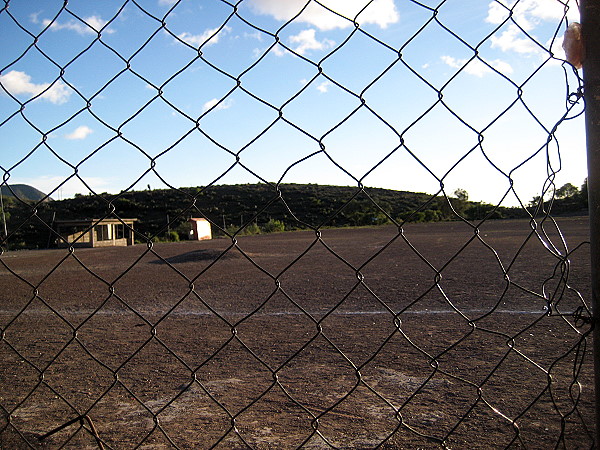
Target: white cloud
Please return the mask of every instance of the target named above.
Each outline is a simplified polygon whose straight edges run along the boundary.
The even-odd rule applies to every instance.
[[[508,5],[503,5],[496,1],[492,1],[488,6],[488,15],[486,18],[486,22],[494,24],[501,24],[507,18],[509,14]]]
[[[74,31],[81,35],[96,35],[101,29],[102,33],[111,34],[115,32],[115,31],[109,28],[103,30],[102,29],[106,24],[108,22],[97,16],[91,16],[82,19],[87,25],[79,21],[71,20],[65,23],[60,23],[56,21],[53,22],[48,19],[44,19],[41,23],[45,26],[50,25],[50,30],[54,31],[67,30]]]
[[[550,20],[554,21],[559,20],[564,16],[564,5],[555,0],[518,0],[500,2],[494,1],[489,4],[488,11],[487,22],[495,24],[501,24],[509,15],[511,9],[513,11],[512,18],[522,27],[526,30],[531,30],[543,20]],[[571,7],[568,15],[577,14],[576,8]],[[574,16],[572,20],[576,20]]]
[[[512,74],[513,73],[513,69],[511,65],[505,61],[503,61],[499,59],[494,59],[496,60],[487,61],[491,66],[499,72],[506,75],[508,74]]]
[[[219,42],[220,38],[231,31],[231,27],[226,26],[219,32],[219,28],[207,29],[202,34],[198,35],[194,35],[190,33],[186,32],[180,33],[177,37],[192,46],[198,47],[205,43],[206,47],[207,46],[213,45]]]
[[[158,3],[161,6],[171,6],[177,3],[178,0],[159,0]]]
[[[253,33],[244,32],[243,37],[249,39],[255,39],[260,42],[262,42],[263,38],[263,33],[259,32],[261,31],[257,31]]]
[[[308,50],[325,50],[334,46],[335,42],[328,39],[324,39],[321,41],[316,40],[316,29],[306,29],[295,35],[289,37],[289,42],[292,44],[296,44],[294,50],[301,55],[305,55]]]
[[[233,103],[231,100],[226,100],[219,103],[219,99],[215,98],[214,98],[204,103],[204,104],[202,109],[203,113],[209,110],[214,107],[216,111],[217,110],[223,110],[227,109],[231,107]]]
[[[453,68],[461,68],[466,62],[466,60],[462,59],[457,59],[453,57],[446,55],[442,56],[441,57],[442,61],[449,66]]]
[[[281,57],[290,52],[286,49],[285,49],[278,44],[274,46],[273,46],[270,51],[274,53],[276,56]]]
[[[503,52],[512,51],[523,54],[530,54],[539,52],[541,50],[532,39],[521,33],[521,30],[516,25],[512,24],[500,34],[500,36],[495,35],[491,37],[491,48],[500,48]]]
[[[34,12],[29,15],[30,21],[35,24],[39,24],[39,14],[40,16],[41,12]]]
[[[449,66],[453,68],[459,69],[464,67],[464,71],[469,74],[480,78],[489,73],[493,72],[491,68],[478,59],[474,59],[467,63],[468,60],[464,59],[457,59],[447,55],[441,57],[442,61]],[[506,62],[498,59],[491,61],[485,61],[495,69],[504,74],[511,74],[513,71],[512,67]]]
[[[529,37],[522,33],[519,27],[534,37],[532,31],[544,21],[558,21],[565,15],[564,6],[561,2],[554,0],[506,0],[490,2],[488,6],[488,14],[486,21],[493,24],[502,24],[508,17],[512,9],[512,18],[519,26],[509,22],[500,34],[492,36],[491,41],[492,48],[498,48],[504,52],[511,51],[523,54],[529,54],[538,53],[542,51]],[[577,8],[573,5],[568,9],[567,16],[571,22],[580,20]]]
[[[320,51],[329,49],[335,46],[335,41],[328,39],[323,39],[320,41],[316,39],[316,29],[307,29],[301,31],[297,34],[289,37],[288,42],[289,46],[298,54],[303,55],[312,50]],[[283,56],[290,53],[287,49],[278,44],[271,47],[269,51],[279,57]],[[261,49],[254,49],[253,52],[254,57],[259,57],[265,51]]]
[[[551,39],[545,43],[545,47],[549,49],[552,53],[555,59],[549,61],[550,64],[562,64],[562,61],[558,60],[566,60],[566,55],[562,45],[563,42],[562,39]]]
[[[330,87],[332,84],[332,82],[328,80],[325,81],[321,83],[316,87],[319,92],[323,93],[327,93],[329,89],[329,85]]]
[[[84,139],[92,133],[94,133],[92,129],[86,126],[79,126],[72,132],[66,135],[65,136],[66,139],[73,140],[82,140]]]
[[[7,91],[12,95],[17,96],[23,94],[29,94],[35,96],[42,94],[38,97],[56,104],[62,104],[68,101],[72,91],[65,83],[59,80],[53,84],[47,83],[36,84],[31,82],[31,76],[23,72],[13,70],[4,75],[0,75],[0,82]]]
[[[504,22],[512,9],[512,19],[527,31],[531,30],[543,20],[550,20],[554,21],[559,20],[564,16],[564,6],[555,0],[520,0],[518,3],[514,0],[502,4],[495,1],[489,4],[486,21],[490,23],[497,24]],[[571,10],[576,10],[569,13],[577,13],[576,8],[571,8]]]
[[[364,0],[321,0],[324,5],[350,19],[354,19],[356,15],[360,13],[356,20],[360,24],[375,24],[382,28],[386,28],[390,24],[398,22],[400,16],[393,0],[375,0],[370,4]],[[248,3],[255,13],[272,16],[277,20],[285,22],[291,19],[300,12],[306,3],[306,0],[249,0]],[[329,30],[337,28],[346,28],[352,26],[351,22],[336,15],[314,2],[310,2],[308,6],[296,20],[310,24],[322,30]],[[368,4],[367,8],[361,11]]]

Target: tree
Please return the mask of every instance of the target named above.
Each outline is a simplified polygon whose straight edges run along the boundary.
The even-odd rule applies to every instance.
[[[462,215],[467,207],[468,205],[468,195],[467,191],[461,188],[457,188],[453,193],[453,197],[447,197],[441,204],[439,208],[444,218],[452,218],[457,214]]]
[[[454,196],[458,199],[464,202],[465,202],[468,200],[469,196],[467,191],[461,188],[457,188],[453,193]]]
[[[561,187],[557,189],[555,193],[556,197],[556,198],[561,199],[573,197],[577,196],[579,194],[579,190],[577,187],[570,183],[566,183]]]
[[[528,206],[531,207],[537,207],[539,204],[541,200],[541,197],[539,196],[534,196],[532,200],[529,202]]]
[[[586,177],[582,186],[581,187],[580,194],[581,196],[584,200],[587,205],[588,193],[588,181],[587,177]]]

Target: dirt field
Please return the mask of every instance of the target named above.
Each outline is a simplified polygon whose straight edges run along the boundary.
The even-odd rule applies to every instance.
[[[0,448],[99,448],[86,418],[44,438],[45,434],[77,417],[89,418],[105,448],[332,448],[556,448],[592,448],[594,428],[592,346],[584,313],[578,321],[571,314],[590,300],[589,253],[587,217],[558,220],[565,241],[547,221],[545,243],[532,235],[528,221],[484,222],[477,235],[464,223],[412,224],[400,235],[395,227],[323,230],[319,240],[313,231],[239,237],[236,247],[227,239],[118,248],[8,252],[0,257]]]

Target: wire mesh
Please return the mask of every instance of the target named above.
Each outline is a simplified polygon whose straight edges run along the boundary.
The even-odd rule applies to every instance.
[[[3,0],[0,22],[18,30],[20,47],[0,71],[3,95],[11,99],[13,110],[3,112],[0,130],[25,126],[37,131],[37,142],[24,141],[15,158],[2,155],[2,184],[28,211],[2,233],[0,328],[0,445],[7,448],[47,446],[104,448],[271,447],[346,448],[593,447],[590,340],[591,314],[585,299],[589,283],[588,238],[584,220],[551,216],[560,155],[556,130],[581,111],[582,84],[576,72],[562,60],[565,85],[564,110],[552,124],[537,116],[526,97],[538,73],[558,61],[553,51],[573,1],[559,2],[564,12],[549,43],[538,42],[515,16],[523,2],[493,2],[506,16],[476,41],[456,33],[443,14],[450,2],[405,2],[423,17],[420,25],[394,42],[385,42],[360,21],[375,2],[370,0],[353,18],[342,15],[326,2],[306,1],[277,30],[252,21],[244,8],[250,1],[219,1],[220,20],[207,26],[210,32],[195,41],[169,25],[176,15],[190,13],[183,2],[168,2],[168,8],[131,0],[112,6],[114,13],[106,22],[79,14],[76,2],[64,1],[44,23],[11,12],[15,1]],[[64,238],[40,211],[44,203],[28,204],[11,186],[10,179],[43,152],[68,171],[47,195],[59,196],[63,186],[77,179],[106,211],[86,226],[89,233],[105,219],[116,219],[143,244],[124,248],[81,249]],[[317,221],[290,207],[287,177],[301,165],[315,162],[354,186],[346,201]],[[378,203],[366,185],[382,166],[397,164],[400,156],[433,183],[436,191],[403,220],[393,215],[391,206]],[[188,205],[152,234],[141,234],[119,211],[120,200],[151,180],[186,197]],[[220,221],[220,215],[197,206],[221,183],[239,172],[264,185],[269,198],[232,229]],[[483,171],[491,170],[503,192],[498,203],[478,220],[467,220],[460,202],[446,188],[467,158],[480,157]],[[481,121],[452,100],[454,86],[475,67],[503,79],[512,92],[498,111]],[[168,156],[178,156],[190,136],[210,143],[212,151],[226,156],[226,165],[201,168],[213,178],[195,191],[182,189],[162,167]],[[350,25],[341,44],[329,43],[322,59],[311,59],[288,35],[309,7],[327,11]],[[509,71],[484,57],[483,47],[508,26],[546,55],[524,80],[513,80]],[[484,140],[518,109],[542,135],[541,144],[529,146],[516,163],[500,164]],[[469,56],[451,61],[456,71],[442,83],[430,79],[411,53],[411,45],[432,30],[442,31]],[[117,143],[138,156],[137,172],[118,194],[101,194],[87,175],[87,167],[108,151],[114,165],[118,165]],[[399,70],[406,84],[424,87],[431,96],[412,101],[410,117],[402,125],[393,120],[388,106],[371,104],[370,93]],[[189,214],[204,217],[226,237],[193,246],[157,244],[152,239]],[[470,137],[453,160],[434,161],[413,141],[416,133],[444,133],[440,113]],[[366,170],[347,164],[332,142],[348,135],[355,126],[390,137],[383,151],[362,152]],[[99,143],[76,162],[52,141],[53,134],[66,131],[85,116],[104,131]],[[257,35],[264,45],[251,63],[213,57],[211,43],[231,30]],[[349,106],[344,116],[325,121],[322,129],[307,126],[300,112],[329,114],[326,103],[306,106],[305,91],[318,86],[337,89]],[[176,92],[179,80],[207,70],[214,79],[214,102],[194,116]],[[189,50],[187,58],[157,81],[143,53],[165,36]],[[261,93],[252,77],[269,77],[275,87],[286,75],[262,69],[279,52],[295,59],[306,83]],[[278,205],[303,232],[244,237],[242,232]],[[19,231],[36,224],[67,248],[32,252],[8,252]],[[388,226],[354,230],[330,229],[336,218],[357,205],[374,207]],[[534,207],[522,199],[513,181],[539,157],[544,161],[543,189]],[[300,135],[308,151],[274,160],[260,159],[260,142],[269,138],[282,147],[280,128]],[[33,58],[51,82],[30,90],[27,100],[9,84],[24,60]],[[55,29],[67,27],[89,37],[85,46],[54,56],[43,45]],[[98,103],[119,94],[118,85],[123,79],[134,80],[146,91],[128,94],[131,110],[118,112],[115,122]],[[68,91],[81,107],[42,120],[30,113],[41,99],[59,100]],[[368,59],[370,51],[379,58],[367,80],[351,81],[328,63],[339,57],[350,69]],[[271,114],[271,121],[241,123],[225,115],[234,99]],[[409,222],[441,198],[455,221],[416,225]],[[490,220],[511,195],[529,215],[526,221]],[[121,42],[111,30],[125,15],[134,16],[139,29],[132,41]],[[185,124],[173,131],[151,119],[155,109],[167,111]],[[97,86],[90,90],[79,86],[74,74],[83,67],[97,72]],[[231,121],[231,137],[212,132],[209,119]],[[172,140],[155,153],[150,142],[163,134]],[[147,140],[133,140],[132,127],[147,127]],[[355,54],[359,42],[369,51]]]

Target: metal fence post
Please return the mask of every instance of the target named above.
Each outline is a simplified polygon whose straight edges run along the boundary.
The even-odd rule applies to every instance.
[[[304,22],[306,7],[325,7],[309,0],[286,24],[273,9],[254,24],[254,13],[226,0],[203,18],[202,39],[166,21],[186,8],[172,3],[165,10],[121,0],[89,18],[64,3],[52,20],[9,9],[10,0],[0,1],[0,26],[15,30],[20,51],[0,69],[0,136],[19,134],[14,141],[18,162],[0,152],[1,186],[43,157],[67,171],[50,193],[60,199],[71,180],[91,192],[85,203],[54,205],[13,200],[6,214],[0,191],[4,237],[0,229],[0,379],[10,377],[11,383],[0,383],[0,442],[1,448],[73,447],[96,441],[97,447],[153,445],[213,447],[478,447],[588,448],[600,445],[600,405],[600,327],[588,328],[588,286],[592,286],[593,319],[600,322],[600,0],[551,0],[525,17],[513,7],[528,0],[490,2],[486,28],[494,28],[477,43],[448,28],[450,9],[413,2],[407,12],[418,20],[407,35],[374,33],[360,26],[371,0],[349,18],[342,8],[321,10],[341,24],[336,36],[348,35],[340,44],[319,35],[324,48],[305,53],[299,27],[314,34],[317,23]],[[573,116],[569,82],[574,73],[565,73],[566,91],[536,74],[545,71],[550,59],[533,60],[527,79],[479,53],[508,29],[549,56],[557,40],[542,45],[524,24],[552,2],[560,11],[580,3],[589,57],[584,67],[588,145],[592,269],[572,284],[562,251],[577,263],[589,246],[576,220],[574,243],[545,210],[546,230],[525,205],[505,215],[528,218],[517,222],[488,220],[502,216],[507,195],[522,201],[525,185],[513,186],[513,172],[543,180],[545,193],[556,175],[547,152],[545,172],[536,164],[552,146],[558,127]],[[495,205],[479,202],[474,220],[457,206],[447,181],[462,176],[458,165],[483,155],[477,170],[506,194]],[[399,179],[414,167],[428,179],[436,193],[390,198],[363,184],[388,164]],[[204,245],[188,241],[177,248],[153,244],[153,240],[193,216],[208,218],[215,227],[222,217],[225,239]],[[430,36],[463,44],[464,61],[446,53],[442,87],[411,55]],[[115,168],[117,152],[132,153],[137,180],[111,173],[115,183],[129,185],[118,194],[95,194],[91,174],[78,168],[96,162]],[[485,72],[508,89],[488,111],[465,105],[451,93],[470,95],[462,86]],[[308,171],[336,172],[356,185],[324,190],[319,184],[297,189],[287,176],[306,161]],[[280,218],[306,233],[269,238],[245,236],[244,228]],[[109,226],[114,240],[115,224],[132,245],[137,235],[145,244],[132,249],[80,249],[76,244],[94,244]],[[61,156],[64,142],[83,118],[100,131],[72,157]],[[523,118],[533,140],[505,161],[495,137],[504,132],[525,143],[512,123]],[[538,116],[537,82],[568,105],[553,124]],[[64,89],[77,94],[64,111],[78,111],[38,121],[37,105],[54,109],[53,95]],[[423,133],[459,136],[447,159],[431,154]],[[178,188],[181,173],[162,172],[165,154],[188,165],[190,176],[204,187]],[[238,54],[204,52],[220,35],[249,38]],[[77,67],[103,54],[112,58],[98,68],[98,79],[77,90],[72,81],[87,79]],[[60,51],[70,32],[80,33],[89,45],[65,64]],[[7,247],[43,246],[59,240],[69,249],[6,255]],[[240,172],[261,190],[235,191],[219,184]],[[243,114],[258,117],[232,141],[240,116],[231,108],[238,95]],[[300,137],[305,140],[281,157],[263,153]],[[346,224],[373,225],[386,221],[393,223],[382,229],[329,230]],[[580,380],[590,386],[591,364],[596,365],[596,403],[589,388],[580,396]],[[192,93],[214,80],[232,88],[223,92],[211,87],[192,99]],[[177,56],[146,65],[155,53],[176,48]],[[344,141],[356,141],[357,160],[347,159]],[[446,224],[406,224],[411,219],[433,221],[461,217]],[[480,80],[481,101],[496,85]],[[384,140],[365,150],[370,134],[382,134]],[[402,103],[412,91],[419,97],[414,109]],[[347,78],[339,63],[357,69],[358,77]],[[321,123],[306,121],[292,110],[303,109]],[[268,85],[290,76],[285,92]],[[76,220],[85,204],[94,222]],[[120,104],[121,96],[128,104],[121,114],[105,114]],[[131,420],[122,427],[114,417],[115,408]],[[55,212],[75,215],[61,225],[55,221]],[[129,218],[137,216],[147,223],[138,232]],[[65,30],[64,38],[49,38],[48,29]],[[339,98],[349,102],[338,109],[326,109]],[[37,76],[22,72],[25,57]],[[122,33],[124,26],[139,27],[141,33]],[[338,97],[321,97],[329,84]],[[437,128],[440,111],[449,127]],[[165,219],[161,208],[177,203]],[[585,302],[575,287],[585,283]],[[554,306],[555,314],[544,314],[542,306]],[[265,79],[266,91],[250,77]],[[204,127],[207,113],[217,125]],[[160,186],[152,194],[148,176]],[[102,96],[108,100],[102,107],[93,100]],[[199,178],[198,164],[208,167]],[[560,15],[555,32],[565,24]],[[115,40],[101,37],[116,31]]]
[[[596,428],[596,446],[600,445],[600,328],[597,323],[600,318],[600,175],[600,2],[596,0],[582,0],[580,9],[583,34],[584,36],[587,56],[583,64],[586,108],[585,115],[588,167],[588,190],[590,225],[592,303],[595,325],[593,336],[594,349]]]

